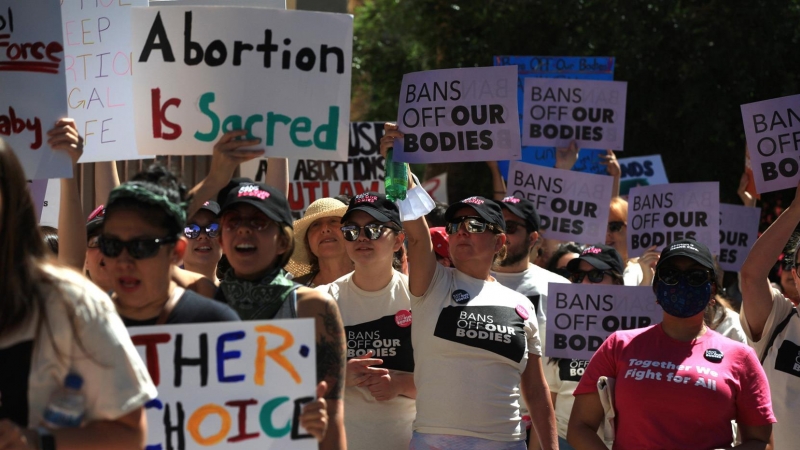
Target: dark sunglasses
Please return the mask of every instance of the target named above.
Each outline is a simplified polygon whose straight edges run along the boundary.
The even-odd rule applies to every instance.
[[[236,230],[243,225],[255,231],[262,231],[268,228],[273,222],[273,221],[264,217],[251,217],[243,218],[239,216],[230,215],[222,217],[223,226],[226,232],[231,232]]]
[[[712,276],[710,271],[706,269],[692,269],[684,271],[681,271],[673,267],[663,267],[658,270],[658,279],[670,286],[678,284],[680,278],[684,278],[690,286],[697,287],[702,285],[710,280]]]
[[[446,231],[448,235],[453,235],[457,233],[462,223],[464,223],[466,227],[466,231],[469,233],[483,233],[488,229],[493,230],[499,230],[496,226],[488,223],[480,217],[466,216],[462,217],[457,217],[450,220],[446,226]]]
[[[621,221],[610,221],[612,222],[608,222],[607,229],[610,232],[618,232],[626,225],[625,222]]]
[[[374,224],[368,224],[362,227],[355,225],[347,225],[340,228],[346,241],[356,241],[360,235],[360,231],[363,229],[366,237],[371,240],[376,240],[380,238],[384,229],[389,229],[395,231],[399,231],[396,229],[386,225],[372,223]]]
[[[578,270],[570,273],[569,278],[571,282],[577,284],[582,283],[584,278],[588,276],[589,282],[594,284],[601,283],[603,280],[605,275],[607,274],[611,276],[613,274],[611,272],[598,269],[594,269],[589,271],[582,271]]]
[[[527,228],[526,224],[520,222],[512,221],[506,221],[506,233],[508,234],[512,234],[516,233],[519,228],[524,228],[527,232]]]
[[[150,258],[156,255],[162,245],[173,243],[177,241],[177,237],[171,236],[155,239],[137,239],[126,241],[101,235],[98,242],[100,250],[103,255],[111,258],[115,258],[121,255],[124,248],[133,259],[143,259]]]
[[[202,231],[210,238],[214,238],[218,236],[219,230],[219,224],[215,223],[212,223],[205,227],[202,227],[197,224],[190,224],[185,227],[184,231],[184,235],[189,239],[197,239]]]

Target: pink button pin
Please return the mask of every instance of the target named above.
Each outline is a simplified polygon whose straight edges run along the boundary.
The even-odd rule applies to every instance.
[[[412,322],[412,318],[411,311],[405,310],[399,310],[395,315],[395,321],[398,326],[403,328],[411,326]]]
[[[517,305],[515,309],[517,314],[524,320],[526,320],[529,318],[529,314],[527,310],[524,306],[520,305]]]

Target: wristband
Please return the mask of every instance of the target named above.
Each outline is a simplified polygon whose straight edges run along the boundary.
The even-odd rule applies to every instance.
[[[56,450],[55,439],[51,432],[47,428],[41,427],[37,427],[36,431],[39,437],[39,450]]]

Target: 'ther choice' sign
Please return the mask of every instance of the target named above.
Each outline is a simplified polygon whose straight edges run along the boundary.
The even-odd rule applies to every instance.
[[[516,90],[517,66],[504,66],[437,70],[407,74],[403,77],[398,114],[398,128],[405,135],[402,140],[396,139],[394,145],[394,158],[398,161],[416,163],[435,163],[518,159],[520,154],[519,123],[517,117]]]
[[[299,415],[303,405],[315,398],[316,372],[314,322],[310,319],[215,323],[138,327],[129,329],[132,340],[139,351],[158,390],[158,397],[145,406],[148,419],[148,448],[202,448],[317,449],[317,442],[299,426]]]
[[[508,195],[526,198],[533,202],[540,216],[541,230],[548,239],[566,240],[589,244],[604,243],[612,194],[613,178],[608,176],[589,174],[550,168],[516,161],[512,161],[509,168],[508,187]]]
[[[249,138],[261,138],[269,156],[345,161],[347,156],[352,49],[352,17],[348,15],[302,11],[286,11],[270,8],[153,6],[146,8],[133,8],[134,86],[137,143],[140,151],[149,154],[210,154],[214,144],[225,131],[247,129]]]
[[[627,82],[554,79],[540,78],[526,78],[525,83],[525,91],[523,109],[523,145],[541,146],[567,147],[572,140],[577,141],[579,147],[604,148],[623,151]]]
[[[796,187],[799,178],[800,166],[797,155],[800,150],[800,94],[764,101],[741,105],[741,109],[757,192],[761,193]]]
[[[642,255],[651,246],[656,246],[660,249],[674,241],[685,239],[694,239],[706,245],[713,254],[719,254],[719,184],[715,182],[702,182],[700,183],[683,183],[638,187],[630,190],[628,201],[628,254],[630,258]]]
[[[728,271],[738,272],[749,253],[752,246],[758,237],[758,231],[761,215],[761,209],[739,205],[725,204],[720,204],[720,243],[719,264],[722,269]]]
[[[546,330],[546,340],[545,355],[549,357],[570,358],[589,360],[594,353],[610,334],[616,331],[646,327],[661,322],[664,312],[655,302],[655,295],[650,287],[636,286],[565,284],[549,283],[547,301],[548,323]]]

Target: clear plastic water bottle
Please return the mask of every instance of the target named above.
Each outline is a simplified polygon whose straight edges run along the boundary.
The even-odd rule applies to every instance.
[[[390,148],[387,152],[385,163],[385,191],[387,198],[391,201],[403,200],[406,199],[408,179],[407,171],[405,163],[393,162],[393,149]]]
[[[85,399],[81,391],[83,380],[81,376],[75,373],[70,373],[65,378],[63,387],[53,393],[44,413],[44,426],[51,429],[78,427],[81,425],[85,411]]]

